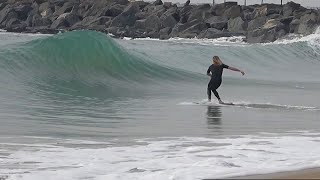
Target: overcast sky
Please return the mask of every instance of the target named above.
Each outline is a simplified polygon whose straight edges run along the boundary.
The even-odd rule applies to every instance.
[[[304,6],[313,7],[320,7],[320,0],[283,0],[283,3],[287,3],[288,2],[293,1],[300,4]],[[193,3],[212,3],[212,0],[190,0],[192,4]],[[261,3],[261,0],[247,0],[247,4],[254,4]],[[265,3],[279,3],[280,5],[281,0],[264,0]],[[182,3],[186,2],[186,0],[162,0],[163,2],[167,1],[177,3],[177,2]],[[240,5],[244,4],[244,0],[233,0],[231,1],[237,1]],[[224,2],[223,1],[223,0],[214,0],[218,3]],[[153,1],[155,0],[151,0],[149,1]],[[230,1],[232,0],[228,0],[226,1]]]

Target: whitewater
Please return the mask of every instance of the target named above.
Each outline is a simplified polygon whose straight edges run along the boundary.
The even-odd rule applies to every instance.
[[[320,31],[306,37],[294,36],[268,44],[246,44],[241,37],[213,39],[183,39],[175,38],[167,40],[143,39],[114,39],[108,35],[93,31],[75,31],[53,35],[23,34],[0,32],[0,124],[0,179],[33,179],[106,179],[111,180],[132,179],[179,180],[221,178],[295,170],[307,168],[320,167],[319,155],[320,141],[320,78]],[[214,55],[219,55],[225,64],[243,69],[246,73],[245,77],[225,69],[223,76],[223,83],[218,90],[222,99],[228,102],[235,102],[235,106],[219,105],[216,100],[211,103],[206,102],[206,87],[209,80],[206,71]]]

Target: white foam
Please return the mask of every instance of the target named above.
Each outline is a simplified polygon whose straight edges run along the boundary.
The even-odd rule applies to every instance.
[[[31,146],[25,145],[24,148],[16,150],[7,150],[11,154],[0,160],[0,174],[9,176],[9,179],[22,179],[26,180],[55,179],[106,179],[111,180],[132,179],[147,180],[151,179],[158,180],[190,180],[210,178],[221,178],[259,173],[267,173],[315,167],[320,167],[320,134],[313,132],[319,137],[313,137],[299,136],[297,131],[295,135],[279,135],[279,134],[252,136],[248,135],[235,138],[230,137],[220,138],[186,137],[173,138],[141,139],[135,141],[140,144],[128,146],[117,146],[102,148],[70,148],[57,145],[46,146],[42,144],[38,146]],[[1,146],[5,148],[8,146]]]
[[[310,46],[311,45],[314,45],[314,43],[319,41],[320,39],[320,27],[318,27],[316,31],[312,34],[306,36],[295,34],[290,34],[283,39],[279,39],[274,42],[270,43],[265,43],[264,45],[282,44],[291,44],[301,42],[308,42]],[[316,44],[318,44],[317,42]]]
[[[242,46],[249,45],[242,40],[246,37],[242,36],[234,36],[232,37],[224,37],[213,39],[207,39],[189,38],[180,38],[178,37],[172,38],[165,40],[161,40],[153,38],[148,38],[150,37],[144,38],[135,38],[125,37],[122,39],[127,40],[146,41],[154,41],[171,42],[187,44],[191,44],[208,45],[227,46],[231,46],[229,45],[236,46]]]
[[[234,102],[233,103],[233,107],[255,108],[258,109],[267,109],[290,110],[316,110],[316,111],[320,110],[320,108],[311,106],[307,106],[291,105],[275,104],[268,102],[258,103],[254,103],[246,101],[236,101]],[[208,102],[207,100],[203,100],[199,102],[183,102],[176,104],[179,105],[190,105],[197,106],[206,105],[215,105],[224,106],[224,105],[214,101],[215,102]]]

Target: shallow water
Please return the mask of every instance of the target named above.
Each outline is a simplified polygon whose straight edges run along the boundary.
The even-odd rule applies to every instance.
[[[103,34],[90,31],[80,31],[50,36],[0,33],[0,82],[3,86],[0,90],[0,177],[15,179],[98,179],[197,179],[225,177],[259,173],[263,173],[319,166],[318,148],[320,144],[320,107],[319,103],[320,87],[319,34],[292,40],[260,45],[250,45],[237,41],[242,38],[227,38],[215,40],[194,40],[174,39],[163,41],[142,39],[138,40],[115,40]],[[220,55],[224,63],[245,70],[246,76],[225,69],[223,83],[218,90],[224,101],[235,103],[234,107],[205,102],[208,79],[205,74],[213,55]]]

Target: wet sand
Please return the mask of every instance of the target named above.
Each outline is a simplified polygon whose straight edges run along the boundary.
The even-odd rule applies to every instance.
[[[313,169],[309,169],[293,171],[274,173],[268,174],[254,175],[237,177],[229,178],[230,179],[320,179],[320,168],[311,168]]]

